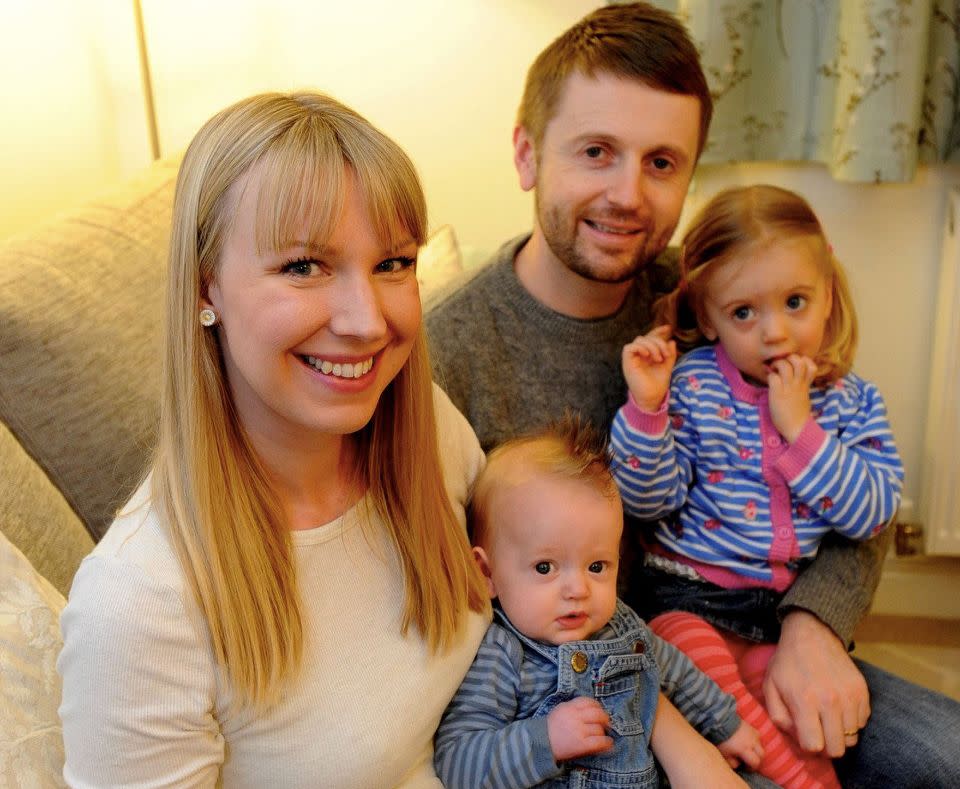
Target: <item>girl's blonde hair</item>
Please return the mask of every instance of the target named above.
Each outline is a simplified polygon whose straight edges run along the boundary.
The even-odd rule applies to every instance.
[[[334,229],[342,204],[346,171],[352,173],[364,197],[374,227],[388,249],[405,233],[422,245],[426,234],[426,205],[415,169],[403,150],[355,112],[326,95],[269,93],[245,99],[220,112],[202,127],[187,150],[177,180],[170,250],[163,358],[159,440],[152,468],[152,495],[210,631],[215,656],[230,678],[237,704],[261,707],[277,701],[282,683],[299,669],[304,644],[304,628],[290,535],[277,498],[238,417],[226,379],[217,331],[201,328],[198,319],[200,300],[217,272],[221,251],[234,218],[229,188],[255,165],[258,169],[257,245],[277,250],[307,223],[311,243],[322,243]],[[486,592],[444,486],[436,432],[429,361],[422,329],[404,366],[383,393],[371,421],[355,435],[359,449],[358,477],[368,485],[369,499],[386,526],[403,566],[406,588],[403,633],[413,624],[434,652],[451,645],[468,611],[483,611],[488,604]]]
[[[815,239],[820,250],[817,260],[832,289],[832,307],[825,330],[823,345],[816,360],[818,366],[817,385],[824,385],[846,375],[852,367],[858,336],[856,312],[845,273],[827,241],[818,218],[805,200],[791,191],[770,185],[756,185],[729,189],[716,194],[698,213],[684,236],[680,256],[680,278],[675,290],[658,300],[654,308],[656,322],[670,324],[682,348],[688,349],[704,342],[705,300],[710,273],[735,258],[751,245],[803,237]]]

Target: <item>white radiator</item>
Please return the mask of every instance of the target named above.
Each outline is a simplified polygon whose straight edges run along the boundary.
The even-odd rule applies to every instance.
[[[926,536],[927,554],[960,555],[960,189],[949,190],[943,238],[941,265],[937,291],[932,349],[929,402],[925,435],[920,513]]]

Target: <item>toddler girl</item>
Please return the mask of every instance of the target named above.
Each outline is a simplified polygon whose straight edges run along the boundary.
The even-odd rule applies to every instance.
[[[645,562],[658,577],[658,611],[668,611],[649,622],[653,630],[688,653],[703,670],[737,698],[740,715],[759,730],[766,753],[758,771],[786,787],[838,785],[829,759],[802,753],[796,743],[780,734],[761,705],[761,683],[775,645],[754,643],[728,631],[760,639],[776,622],[775,605],[830,529],[853,539],[868,539],[890,522],[899,504],[903,472],[877,387],[850,372],[856,343],[856,320],[845,277],[810,206],[797,194],[768,185],[722,191],[704,207],[683,239],[679,287],[658,306],[664,324],[624,347],[623,370],[631,394],[612,425],[614,472],[628,514],[650,520],[678,511],[655,526]],[[753,587],[765,588],[767,607],[743,606],[741,591]],[[673,332],[682,342],[710,341],[677,361]],[[846,736],[854,737],[865,722],[844,720]]]

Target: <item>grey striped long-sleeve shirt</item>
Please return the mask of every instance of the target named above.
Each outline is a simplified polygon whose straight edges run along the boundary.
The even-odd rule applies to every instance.
[[[548,737],[546,716],[551,700],[559,702],[593,690],[599,698],[604,677],[591,667],[591,674],[583,673],[578,691],[564,694],[563,658],[581,649],[588,651],[597,643],[613,637],[627,644],[650,644],[646,684],[642,679],[633,686],[647,697],[632,700],[625,708],[637,711],[644,725],[633,728],[643,737],[646,758],[652,761],[649,745],[659,686],[690,722],[710,741],[718,744],[731,736],[740,725],[733,698],[725,693],[681,652],[652,633],[633,611],[619,600],[613,620],[591,640],[556,646],[536,642],[519,634],[499,608],[482,642],[476,658],[440,723],[435,741],[435,766],[444,785],[453,789],[520,789],[541,785],[562,785],[568,765],[555,762]],[[576,761],[589,766],[592,757]],[[615,734],[615,752],[621,745]]]

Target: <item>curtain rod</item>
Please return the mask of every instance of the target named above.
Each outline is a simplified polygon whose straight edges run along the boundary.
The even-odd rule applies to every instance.
[[[133,0],[133,5],[141,78],[144,97],[145,112],[152,159],[157,161],[160,157],[160,150],[154,98],[141,4],[140,0]]]

